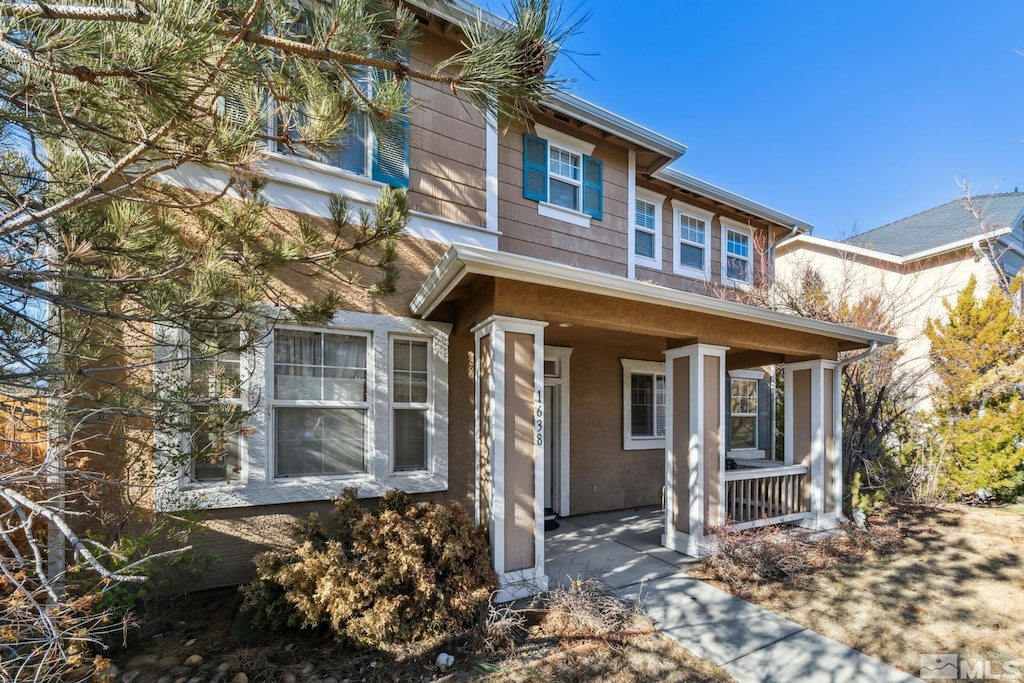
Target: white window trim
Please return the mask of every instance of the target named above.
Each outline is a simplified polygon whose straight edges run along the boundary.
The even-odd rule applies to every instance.
[[[765,459],[767,456],[767,450],[762,447],[751,449],[742,449],[728,450],[727,456],[737,459]],[[732,379],[765,380],[768,375],[764,370],[745,369],[728,370],[728,377]],[[758,434],[755,428],[755,443],[757,440]]]
[[[631,378],[634,374],[653,375],[660,375],[666,378],[666,392],[668,392],[666,370],[666,363],[658,361],[647,361],[622,358],[621,362],[623,367],[623,388],[622,392],[623,410],[623,450],[644,450],[665,449],[666,437],[634,437],[631,432],[631,407],[632,403],[631,390]],[[666,394],[666,411],[668,399]]]
[[[434,435],[439,427],[435,423],[435,414],[433,398],[435,381],[434,354],[429,351],[430,338],[419,335],[392,333],[388,341],[389,393],[388,428],[390,477],[411,477],[434,470]],[[428,349],[426,368],[427,372],[427,399],[425,404],[405,402],[396,403],[392,394],[394,371],[394,343],[399,340],[416,341],[427,341]],[[426,410],[427,448],[425,461],[426,469],[397,471],[395,465],[396,461],[393,436],[394,430],[394,414],[397,405],[408,409]]]
[[[268,372],[265,377],[267,401],[269,405],[270,417],[268,433],[268,452],[272,454],[268,461],[267,478],[275,483],[299,481],[323,481],[357,479],[363,478],[372,471],[369,458],[363,461],[366,471],[362,473],[277,476],[276,423],[272,420],[276,408],[345,409],[365,410],[364,443],[368,446],[374,442],[373,435],[375,425],[371,413],[374,397],[372,393],[375,384],[373,375],[375,369],[373,355],[376,350],[372,333],[368,331],[327,327],[310,327],[287,324],[282,324],[275,327],[275,331],[293,331],[352,336],[366,338],[366,398],[361,401],[328,401],[320,399],[276,399],[275,394],[275,372]],[[273,365],[274,349],[273,334],[270,339],[264,366],[270,369]]]
[[[191,382],[190,341],[189,330],[178,328],[174,329],[166,328],[161,336],[167,343],[154,349],[154,356],[157,360],[154,378],[158,383],[163,380]],[[239,443],[239,472],[237,478],[230,480],[196,480],[190,474],[191,462],[183,462],[180,466],[170,467],[165,463],[156,463],[157,478],[164,480],[174,488],[183,491],[202,491],[230,490],[245,486],[248,474],[247,441],[243,436]],[[239,355],[239,376],[242,382],[241,396],[235,400],[243,412],[250,410],[252,397],[245,389],[248,381],[252,377],[253,355],[244,351]],[[157,444],[175,442],[183,455],[190,452],[192,447],[190,434],[183,432],[170,434],[156,434],[154,440]]]
[[[343,487],[355,487],[359,497],[379,497],[389,488],[399,488],[411,493],[424,493],[448,490],[448,348],[451,325],[377,314],[344,311],[336,314],[328,326],[296,328],[331,333],[364,333],[369,335],[367,371],[368,392],[366,473],[350,475],[329,475],[275,479],[272,390],[273,350],[269,334],[266,346],[253,354],[244,394],[246,405],[255,407],[247,426],[251,433],[243,445],[242,478],[230,485],[191,487],[182,486],[180,477],[162,475],[156,486],[155,503],[156,510],[231,508],[328,500],[338,495]],[[432,409],[429,470],[393,473],[390,430],[390,388],[391,340],[394,335],[431,339],[429,359],[431,375],[430,396],[433,400]],[[175,371],[174,359],[164,347],[158,347],[156,357],[166,364],[162,372]],[[181,438],[177,435],[157,434],[156,439]]]
[[[673,199],[672,203],[673,209],[673,270],[675,274],[702,280],[710,280],[711,248],[712,222],[714,217],[713,213]],[[704,258],[703,268],[700,270],[680,265],[680,258],[681,228],[679,219],[680,215],[688,216],[705,222],[705,231]]]
[[[583,156],[592,156],[595,145],[540,124],[535,124],[535,131],[536,135],[547,140],[549,153],[551,145],[580,156],[579,205],[583,207]],[[586,228],[591,227],[592,216],[580,211],[554,204],[549,201],[538,202],[538,215]],[[545,181],[548,185],[548,197],[550,197],[550,180],[552,176],[550,168],[550,159],[548,159],[548,169]]]
[[[636,187],[635,200],[651,203],[655,206],[654,220],[655,224],[654,233],[654,259],[636,253],[635,232],[638,228],[636,224],[636,205],[631,209],[629,221],[630,228],[629,243],[629,256],[634,267],[639,266],[653,270],[661,270],[663,258],[663,207],[666,197],[662,195]]]
[[[592,156],[596,145],[577,138],[557,130],[538,123],[534,127],[536,135],[559,147],[587,156]]]
[[[755,264],[754,259],[754,246],[752,230],[749,226],[734,220],[721,216],[721,276],[722,284],[741,289],[749,290],[753,285],[753,277]],[[727,275],[728,246],[727,239],[729,231],[746,235],[748,239],[749,253],[747,260],[750,278],[746,280],[731,278]]]

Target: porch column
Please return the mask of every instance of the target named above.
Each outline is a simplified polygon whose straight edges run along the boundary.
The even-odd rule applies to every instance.
[[[661,543],[666,547],[696,557],[701,553],[701,543],[707,529],[724,523],[725,494],[723,474],[725,467],[724,419],[725,413],[725,347],[697,344],[666,351],[666,471],[665,530]]]
[[[543,453],[544,415],[543,396],[544,322],[493,315],[474,328],[475,340],[476,520],[488,526],[493,566],[500,580],[497,601],[503,602],[536,594],[547,589],[548,580],[544,571],[543,490]]]
[[[808,516],[796,523],[809,529],[822,530],[835,528],[842,519],[842,472],[838,445],[837,412],[835,393],[838,362],[820,359],[787,364],[784,371],[785,393],[784,455],[786,464],[801,465],[808,467],[802,490],[802,509],[808,512]]]

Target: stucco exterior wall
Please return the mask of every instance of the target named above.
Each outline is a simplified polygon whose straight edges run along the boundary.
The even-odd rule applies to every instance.
[[[546,329],[545,342],[552,345],[573,347],[569,394],[570,426],[570,510],[573,515],[661,503],[665,463],[664,449],[623,450],[623,358],[664,362],[664,339],[637,335],[627,339],[624,335],[608,335],[604,340],[600,330],[563,329],[553,326]]]

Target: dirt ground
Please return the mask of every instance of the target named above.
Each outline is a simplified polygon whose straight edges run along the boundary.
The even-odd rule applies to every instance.
[[[833,563],[799,580],[787,582],[748,582],[732,590],[746,599],[834,639],[917,675],[920,665],[920,654],[954,653],[1001,660],[1024,660],[1024,505],[1008,507],[901,507],[890,510],[884,519],[875,520],[876,530],[886,527],[899,529],[904,540],[895,551],[880,555],[872,552],[839,552]]]
[[[187,683],[191,681],[213,681],[217,683],[357,683],[443,681],[449,683],[483,680],[510,683],[549,681],[606,681],[610,683],[638,683],[642,681],[693,681],[697,683],[723,683],[734,680],[717,667],[698,658],[654,630],[647,621],[601,638],[554,637],[537,622],[518,638],[514,648],[498,654],[485,654],[471,631],[423,648],[410,647],[389,652],[356,652],[338,646],[327,632],[298,631],[268,635],[249,631],[244,618],[238,618],[239,597],[233,589],[197,592],[142,620],[140,627],[131,631],[125,644],[107,653],[114,668],[94,680],[129,683]],[[454,656],[455,663],[448,671],[440,672],[434,664],[442,651]]]

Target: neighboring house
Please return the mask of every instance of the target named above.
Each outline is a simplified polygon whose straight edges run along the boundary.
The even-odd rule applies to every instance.
[[[684,154],[684,146],[569,94],[551,96],[530,126],[501,131],[470,110],[444,86],[412,82],[411,124],[386,142],[387,173],[380,173],[382,141],[358,131],[346,155],[315,161],[270,151],[265,162],[269,180],[264,193],[283,225],[300,213],[326,218],[329,192],[342,192],[358,204],[370,204],[385,182],[408,187],[411,223],[401,249],[402,276],[397,294],[374,298],[354,289],[341,289],[350,304],[325,327],[279,324],[260,353],[216,360],[246,380],[237,403],[257,408],[249,435],[232,441],[225,462],[188,468],[161,485],[156,505],[165,511],[192,504],[202,510],[206,535],[196,542],[222,557],[212,584],[249,578],[252,554],[286,540],[289,522],[326,506],[347,485],[369,499],[394,486],[434,500],[461,501],[488,530],[504,598],[544,589],[544,508],[565,515],[664,504],[664,545],[694,555],[707,529],[729,521],[750,526],[786,520],[817,529],[835,527],[841,515],[839,353],[894,341],[886,335],[765,310],[732,300],[766,273],[772,244],[811,225],[667,167]],[[459,48],[443,10],[422,11],[425,34],[411,61],[436,60]],[[762,366],[785,363],[785,449],[775,454]],[[191,168],[172,179],[186,186],[216,191],[225,181],[214,169]],[[325,284],[291,280],[281,285],[297,295]],[[453,14],[476,9],[458,5]],[[741,465],[727,471],[727,458]]]
[[[776,245],[776,274],[780,281],[792,280],[807,266],[817,269],[829,286],[843,290],[851,301],[870,295],[880,295],[894,313],[895,332],[903,354],[903,366],[917,381],[922,408],[928,407],[929,385],[934,381],[929,356],[930,344],[923,331],[929,319],[946,320],[945,301],[952,301],[974,276],[979,295],[994,285],[1005,286],[1020,270],[1024,261],[1024,192],[980,195],[952,201],[839,242],[817,238],[804,233]]]

